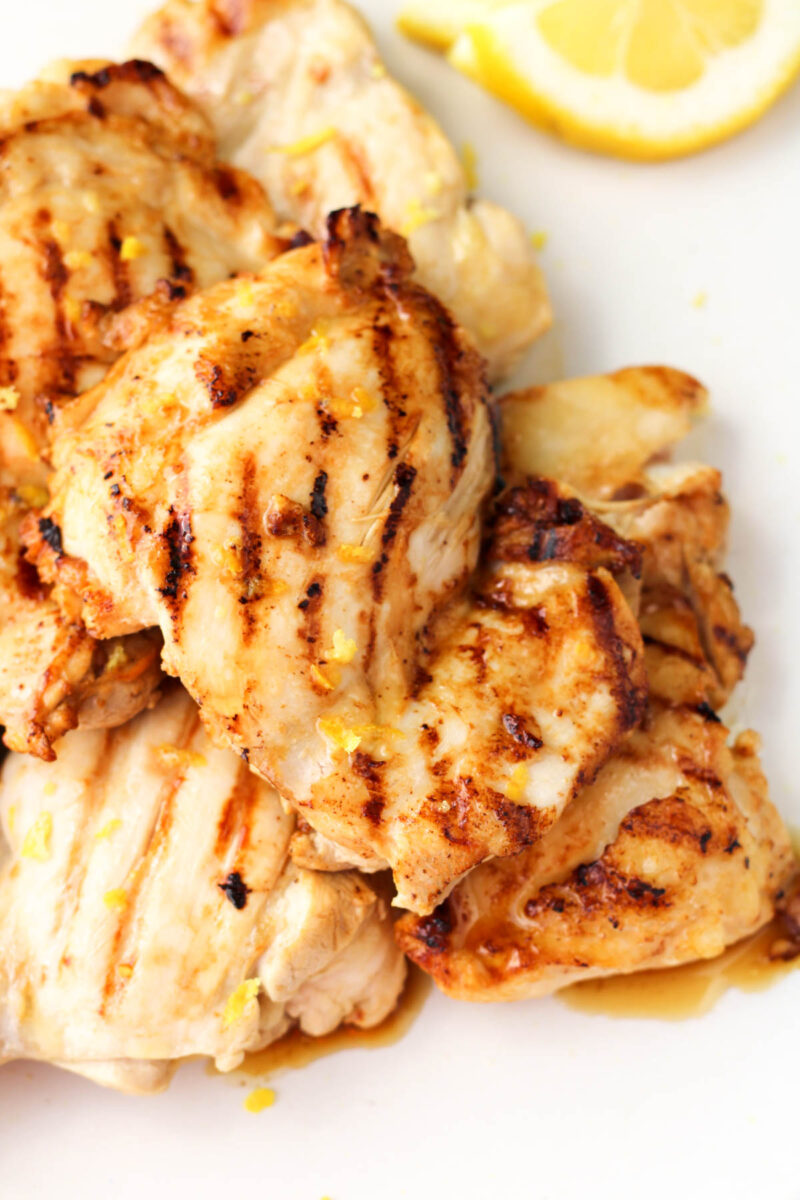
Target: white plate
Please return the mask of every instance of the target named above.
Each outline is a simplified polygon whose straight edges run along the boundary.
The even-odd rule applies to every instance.
[[[449,1199],[616,1200],[620,1197],[797,1200],[800,1194],[797,1148],[800,970],[763,995],[728,994],[709,1017],[675,1024],[583,1016],[551,1000],[477,1008],[433,996],[407,1038],[386,1049],[341,1053],[276,1079],[277,1104],[257,1117],[242,1111],[242,1088],[193,1066],[180,1070],[168,1094],[149,1099],[127,1099],[51,1069],[16,1063],[0,1071],[0,1195],[9,1200],[75,1200],[151,1198],[302,1200]],[[522,373],[526,380],[663,360],[694,372],[713,390],[714,414],[692,448],[723,468],[734,509],[730,566],[744,612],[759,638],[735,715],[761,729],[773,796],[789,820],[800,824],[797,778],[800,636],[797,616],[800,549],[800,327],[800,91],[796,88],[763,122],[728,145],[689,160],[652,168],[589,157],[539,135],[427,53],[403,42],[390,26],[395,3],[375,0],[361,6],[373,20],[390,64],[439,118],[457,143],[468,138],[477,148],[482,191],[550,235],[543,257],[558,318],[555,334]],[[119,54],[148,0],[3,0],[0,84],[17,85],[52,57]],[[691,303],[703,291],[705,307]]]

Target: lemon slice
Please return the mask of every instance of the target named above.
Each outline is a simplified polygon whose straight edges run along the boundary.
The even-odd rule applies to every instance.
[[[482,0],[428,0],[424,3],[408,3],[398,23],[404,32],[447,50],[449,61],[532,121],[583,147],[631,158],[661,159],[697,151],[727,137],[755,121],[791,83],[800,69],[800,0]]]

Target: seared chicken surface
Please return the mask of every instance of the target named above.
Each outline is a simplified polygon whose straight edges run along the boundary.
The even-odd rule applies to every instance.
[[[747,732],[727,746],[728,732],[713,714],[652,704],[642,726],[575,801],[549,835],[518,857],[483,865],[460,884],[444,905],[428,918],[402,917],[398,927],[399,944],[412,960],[431,973],[445,993],[467,1000],[508,1000],[544,994],[574,982],[599,976],[674,965],[719,954],[725,947],[760,928],[773,915],[775,902],[795,868],[790,841],[779,815],[770,802],[758,758],[758,738]]]
[[[719,954],[727,945],[755,931],[773,915],[775,902],[795,869],[788,835],[768,796],[754,733],[742,734],[733,744],[712,706],[724,701],[741,675],[753,635],[742,623],[727,577],[717,572],[729,521],[718,472],[696,464],[645,466],[653,454],[665,449],[654,433],[641,437],[647,416],[636,412],[629,392],[601,440],[580,443],[573,399],[585,406],[588,380],[559,385],[535,403],[544,414],[542,436],[536,439],[535,406],[525,414],[528,438],[506,444],[506,467],[513,477],[531,456],[548,455],[558,402],[565,406],[564,428],[575,445],[575,481],[591,492],[593,453],[605,464],[626,462],[631,478],[618,477],[615,488],[634,495],[629,501],[591,501],[616,528],[642,550],[639,617],[644,638],[650,701],[645,720],[542,840],[517,857],[483,865],[459,885],[444,905],[428,918],[404,917],[397,927],[400,945],[448,993],[468,999],[510,999],[541,994],[593,976],[667,966]],[[610,399],[606,383],[594,391],[599,404]]]
[[[494,204],[471,198],[464,168],[437,124],[386,71],[364,20],[339,0],[171,0],[145,24],[133,43],[133,53],[158,63],[205,111],[216,126],[222,155],[250,171],[264,184],[276,212],[321,238],[330,211],[357,204],[377,213],[385,225],[407,237],[419,278],[473,335],[494,379],[506,375],[525,349],[550,325],[550,312],[545,287],[525,231],[516,219]]]
[[[327,241],[283,255],[258,277],[222,284],[176,308],[170,323],[114,367],[106,382],[80,401],[76,428],[56,437],[53,502],[45,514],[59,529],[65,553],[59,554],[32,528],[39,568],[75,585],[91,633],[108,638],[158,624],[165,638],[164,662],[199,701],[211,736],[243,753],[321,836],[344,849],[343,860],[372,869],[392,866],[401,905],[428,912],[463,872],[489,856],[508,854],[538,838],[639,717],[643,682],[639,632],[599,550],[590,563],[508,551],[499,535],[473,592],[461,594],[477,558],[481,507],[493,479],[491,436],[479,359],[437,300],[406,278],[410,267],[402,242],[355,209],[332,216]],[[534,514],[519,515],[533,543],[545,545]]]
[[[173,1061],[194,1054],[209,1055],[223,1071],[237,1066],[245,1052],[263,1047],[295,1024],[317,1036],[345,1021],[362,1027],[378,1023],[395,1005],[405,974],[383,903],[353,872],[322,875],[296,867],[287,854],[293,823],[275,792],[234,755],[211,744],[186,693],[175,685],[156,709],[113,731],[73,731],[60,742],[55,764],[11,754],[0,775],[0,815],[5,836],[0,884],[0,1060],[21,1057],[50,1061],[127,1090],[154,1090],[167,1083]]]
[[[62,402],[102,377],[118,354],[114,322],[128,333],[138,315],[117,316],[122,308],[140,300],[145,316],[155,317],[179,297],[241,269],[256,268],[287,244],[274,236],[272,212],[259,185],[239,171],[217,165],[211,128],[201,114],[151,65],[133,62],[83,71],[78,63],[58,69],[64,80],[38,81],[0,102],[0,130],[3,148],[0,170],[0,458],[0,720],[8,746],[52,758],[51,742],[77,724],[119,724],[149,701],[160,677],[157,635],[99,646],[83,627],[77,608],[63,615],[33,572],[19,563],[17,529],[24,510],[46,501],[46,470],[38,455],[46,446],[49,422]]]

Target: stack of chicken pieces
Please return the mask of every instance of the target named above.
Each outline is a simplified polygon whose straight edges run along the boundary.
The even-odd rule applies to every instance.
[[[794,870],[788,835],[769,799],[752,732],[731,741],[716,712],[740,677],[751,642],[720,564],[728,517],[716,470],[666,461],[705,400],[700,384],[677,371],[644,367],[495,398],[489,392],[550,322],[546,291],[522,227],[506,212],[469,196],[462,166],[436,125],[388,74],[363,23],[341,0],[172,0],[142,28],[129,62],[62,64],[2,104],[0,179],[0,716],[8,752],[0,775],[0,1059],[43,1059],[128,1091],[158,1090],[179,1058],[202,1053],[225,1071],[295,1026],[312,1035],[380,1022],[398,1003],[408,955],[452,995],[478,1000],[533,996],[588,977],[708,958],[768,922]]]

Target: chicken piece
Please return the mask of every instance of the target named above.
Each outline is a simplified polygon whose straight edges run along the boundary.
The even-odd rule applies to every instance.
[[[102,377],[119,353],[113,338],[115,320],[129,337],[135,314],[116,316],[120,308],[138,300],[152,319],[189,290],[259,265],[287,244],[273,235],[273,216],[260,185],[238,171],[217,165],[210,127],[198,111],[152,65],[132,62],[86,70],[79,64],[63,65],[49,81],[40,80],[0,102],[4,168],[0,180],[0,506],[0,719],[8,746],[52,758],[51,742],[76,724],[113,724],[125,720],[150,700],[160,678],[158,634],[98,646],[74,612],[63,617],[34,572],[19,567],[17,528],[24,509],[40,507],[46,498],[46,470],[38,455],[47,446],[48,422],[64,399]]]
[[[502,549],[474,592],[462,595],[478,555],[480,508],[494,477],[491,435],[478,356],[438,302],[406,277],[410,267],[401,241],[356,209],[333,215],[327,242],[287,253],[251,282],[222,284],[177,308],[171,325],[124,359],[82,405],[82,423],[56,438],[53,501],[45,516],[59,529],[65,553],[59,556],[33,528],[33,551],[42,570],[76,583],[91,632],[110,637],[159,623],[165,638],[164,662],[198,700],[212,737],[237,749],[302,815],[309,826],[345,851],[338,863],[393,869],[401,905],[428,912],[462,873],[488,856],[510,853],[540,836],[638,718],[643,684],[639,632],[616,584],[602,563],[504,561]]]
[[[508,373],[524,351],[550,324],[551,316],[545,286],[526,233],[518,221],[496,205],[471,198],[465,171],[439,127],[386,71],[364,20],[341,0],[171,0],[147,21],[133,43],[134,53],[158,63],[201,106],[215,124],[223,155],[253,173],[265,186],[276,211],[321,238],[329,211],[357,204],[377,213],[385,225],[408,237],[419,280],[441,300],[474,337],[494,380]]]
[[[689,432],[692,419],[700,415],[707,405],[707,392],[695,378],[669,367],[630,367],[608,375],[577,378],[506,394],[499,401],[502,435],[502,469],[508,477],[531,474],[549,476],[571,486],[586,499],[610,500],[639,486],[643,468],[653,457],[662,455]]]
[[[78,63],[63,67],[65,83],[37,81],[0,104],[0,129],[3,141],[3,171],[0,180],[0,294],[3,298],[0,380],[13,411],[1,418],[21,420],[43,445],[47,438],[46,403],[78,393],[101,379],[117,354],[103,340],[103,317],[154,291],[162,278],[181,294],[208,285],[236,271],[256,269],[287,244],[276,237],[273,214],[259,185],[241,172],[217,164],[211,128],[197,110],[150,64],[130,62],[87,72]]]
[[[0,879],[0,1060],[23,1057],[49,1061],[126,1090],[156,1090],[167,1083],[174,1061],[195,1054],[211,1056],[222,1071],[237,1067],[245,1052],[263,1047],[295,1024],[316,1036],[344,1021],[362,1027],[380,1022],[394,1007],[404,980],[404,963],[394,944],[384,904],[354,872],[324,875],[297,868],[287,856],[293,822],[274,791],[231,753],[212,746],[186,693],[174,685],[156,709],[113,731],[73,731],[62,740],[55,764],[11,754],[0,775],[0,813],[7,842]]]
[[[457,887],[445,904],[424,920],[405,916],[398,925],[399,945],[451,995],[477,1000],[508,999],[547,993],[582,978],[667,966],[714,955],[767,922],[795,864],[786,830],[771,803],[758,761],[756,735],[746,732],[732,745],[712,706],[724,700],[741,674],[752,637],[741,623],[727,577],[717,573],[729,518],[717,470],[695,464],[645,467],[646,459],[663,448],[655,438],[641,439],[620,425],[595,445],[591,422],[584,445],[571,429],[577,467],[571,482],[599,479],[602,464],[627,462],[614,486],[634,492],[632,500],[591,501],[620,537],[630,538],[642,553],[639,617],[644,638],[650,701],[646,719],[540,842],[516,857],[481,866]],[[512,442],[506,449],[512,477],[530,449],[529,444]],[[579,522],[571,533],[574,551],[609,542],[581,535]],[[573,415],[569,385],[562,385],[568,425]],[[539,442],[535,421],[526,426],[535,457]],[[545,405],[545,425],[558,426],[555,411]],[[636,565],[617,556],[616,570]],[[520,556],[525,543],[512,539]]]
[[[728,945],[752,933],[772,917],[775,901],[795,870],[788,832],[769,800],[757,753],[758,738],[745,732],[729,748],[726,728],[713,716],[654,703],[645,722],[571,806],[549,835],[517,858],[486,864],[470,875],[432,916],[420,919],[405,915],[396,927],[400,946],[448,995],[471,1000],[509,1000],[545,994],[581,979],[662,967],[715,956]]]
[[[715,708],[723,704],[742,675],[753,640],[752,631],[742,622],[729,578],[720,569],[728,530],[729,508],[721,492],[720,472],[703,464],[658,462],[689,429],[691,420],[707,407],[707,392],[694,378],[667,367],[644,367],[623,369],[611,375],[571,380],[504,396],[500,402],[504,475],[513,480],[531,473],[548,473],[576,490],[599,516],[624,537],[642,545],[644,553],[639,614],[645,645],[650,694],[674,703],[709,703]]]

